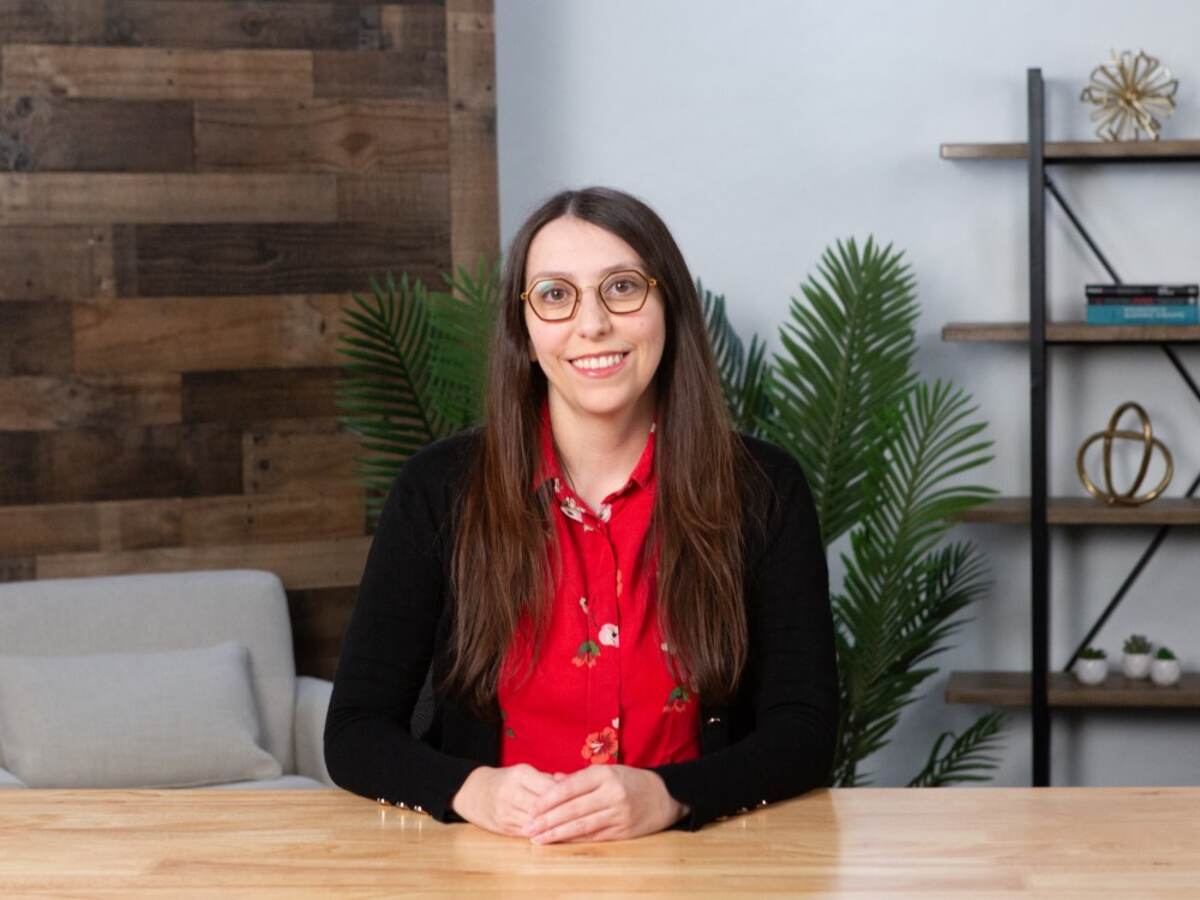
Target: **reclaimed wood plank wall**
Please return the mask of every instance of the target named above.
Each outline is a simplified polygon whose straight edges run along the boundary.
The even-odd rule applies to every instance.
[[[23,0],[0,7],[0,580],[218,567],[257,567],[278,572],[289,590],[301,672],[330,676],[368,542],[362,493],[353,481],[353,441],[338,426],[334,402],[338,311],[372,274],[402,271],[435,282],[444,270],[498,254],[493,0],[350,2],[346,0]]]

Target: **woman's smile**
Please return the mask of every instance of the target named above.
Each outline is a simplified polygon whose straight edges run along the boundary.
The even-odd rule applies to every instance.
[[[570,361],[571,367],[582,376],[588,378],[603,378],[611,376],[624,369],[626,359],[630,356],[630,351],[607,354],[593,354],[577,358]]]

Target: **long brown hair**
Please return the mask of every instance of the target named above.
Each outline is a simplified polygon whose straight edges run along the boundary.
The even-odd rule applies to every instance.
[[[450,572],[455,601],[452,661],[444,685],[479,716],[492,717],[502,659],[523,615],[529,617],[539,647],[554,596],[554,537],[549,490],[533,491],[532,481],[539,461],[539,407],[548,385],[538,363],[531,362],[521,294],[529,245],[542,226],[559,217],[572,216],[603,228],[631,245],[657,280],[665,308],[665,343],[656,378],[657,408],[655,471],[658,484],[647,549],[658,554],[656,596],[660,628],[691,687],[708,702],[726,702],[734,692],[746,660],[748,639],[743,593],[744,512],[738,485],[755,470],[732,426],[695,287],[680,250],[664,223],[650,207],[629,194],[608,188],[592,187],[555,194],[529,216],[512,240],[501,277],[499,314],[490,352],[481,445],[464,486]]]

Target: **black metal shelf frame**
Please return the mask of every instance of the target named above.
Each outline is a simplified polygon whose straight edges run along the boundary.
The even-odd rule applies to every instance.
[[[1118,160],[1093,157],[1045,159],[1044,86],[1040,68],[1032,68],[1027,71],[1030,276],[1031,506],[1031,633],[1032,647],[1031,700],[1033,743],[1033,786],[1050,785],[1050,706],[1048,702],[1050,558],[1049,550],[1048,497],[1048,365],[1046,329],[1046,194],[1051,195],[1116,285],[1123,282],[1046,172],[1047,164],[1111,163]],[[1161,526],[1113,597],[1064,666],[1064,671],[1069,671],[1083,649],[1087,647],[1129,591],[1165,539],[1172,526]],[[1158,344],[1199,402],[1200,388],[1169,343]],[[1189,157],[1158,157],[1122,162],[1195,162]],[[1190,499],[1200,487],[1200,474],[1185,493]]]

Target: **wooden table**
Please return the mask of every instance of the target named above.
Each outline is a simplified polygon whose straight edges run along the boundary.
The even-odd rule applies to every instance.
[[[696,833],[670,832],[625,842],[544,846],[490,834],[469,825],[449,825],[339,791],[56,791],[8,790],[0,792],[0,896],[124,896],[140,893],[169,897],[207,893],[288,897],[421,894],[537,896],[571,894],[582,898],[608,894],[745,896],[814,894],[901,897],[1200,896],[1200,788],[866,789],[821,791],[714,824]]]

